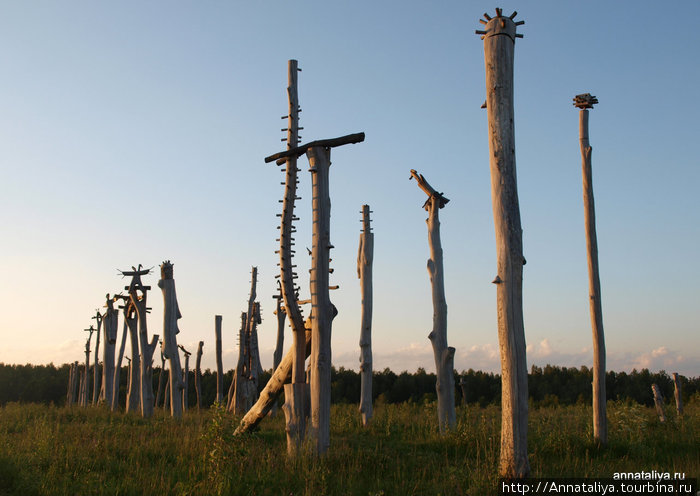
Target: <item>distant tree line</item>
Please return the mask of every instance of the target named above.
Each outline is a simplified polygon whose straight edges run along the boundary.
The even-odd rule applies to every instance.
[[[0,362],[0,405],[10,402],[34,402],[61,405],[65,404],[69,372],[69,365],[7,365]],[[548,365],[544,367],[533,366],[529,374],[529,397],[537,405],[565,405],[591,402],[591,392],[592,370],[586,367],[571,368]],[[436,376],[422,368],[413,373],[405,372],[397,374],[387,368],[373,375],[373,400],[379,403],[424,402],[436,400],[435,386]],[[646,369],[629,373],[609,371],[606,376],[606,388],[608,400],[629,400],[649,406],[653,405],[651,385],[657,383],[667,403],[673,401],[673,383],[671,377],[664,371],[653,373]],[[466,403],[484,405],[500,403],[501,375],[470,370],[459,373],[455,371],[456,396],[458,405],[464,402],[463,391],[466,395]],[[359,403],[360,391],[360,376],[358,372],[341,367],[332,369],[332,402],[337,403]],[[202,405],[206,408],[212,405],[216,396],[216,372],[208,369],[202,373]],[[693,395],[700,393],[700,377],[691,378],[681,377],[684,403]],[[126,396],[128,368],[124,366],[121,371],[120,399],[123,407]],[[189,408],[196,406],[196,393],[194,389],[194,372],[190,371]],[[260,388],[264,387],[271,374],[270,369],[260,376]],[[225,392],[231,383],[233,370],[224,374]],[[161,370],[158,366],[152,374],[156,388]]]

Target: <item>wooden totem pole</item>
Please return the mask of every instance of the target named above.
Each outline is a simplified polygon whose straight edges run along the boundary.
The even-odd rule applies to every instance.
[[[597,243],[591,162],[592,148],[589,143],[588,122],[588,112],[598,101],[596,97],[587,93],[574,96],[574,106],[580,109],[579,116],[579,134],[582,162],[584,213],[589,275],[589,303],[592,327],[594,360],[593,367],[593,435],[596,442],[602,445],[607,444],[606,393],[605,381],[606,369],[606,357],[601,300]]]
[[[112,407],[114,388],[115,358],[115,348],[118,326],[118,313],[114,306],[114,301],[107,293],[105,307],[107,310],[102,318],[104,331],[103,358],[102,389],[104,396],[104,400],[108,408]]]
[[[455,348],[447,345],[447,308],[444,285],[443,255],[440,234],[439,209],[443,208],[449,200],[432,188],[422,175],[411,169],[411,178],[415,178],[418,185],[429,197],[422,207],[430,213],[427,220],[430,257],[427,263],[427,268],[431,282],[433,307],[433,327],[428,336],[433,348],[436,367],[436,390],[438,402],[438,419],[439,429],[441,433],[454,429],[456,422],[455,402],[454,363]]]
[[[372,292],[372,271],[374,238],[370,224],[370,205],[362,205],[363,227],[360,237],[358,252],[357,267],[358,278],[360,279],[362,312],[361,310],[360,357],[361,392],[359,410],[362,417],[363,426],[368,427],[373,414],[372,395],[372,377],[373,373],[372,364],[371,330],[373,297]]]
[[[94,355],[93,378],[92,405],[96,406],[99,399],[99,390],[98,383],[100,383],[99,364],[99,354],[100,336],[102,327],[103,317],[99,310],[96,310],[96,314],[92,318],[96,320],[97,327],[96,330],[96,343]]]
[[[192,355],[181,345],[177,345],[182,351],[185,357],[185,366],[182,379],[183,384],[182,395],[182,404],[183,412],[186,412],[188,408],[188,386],[189,364],[189,357]]]
[[[526,477],[530,471],[527,453],[528,394],[527,381],[526,346],[524,330],[522,302],[522,279],[524,260],[522,245],[522,233],[517,188],[514,133],[513,78],[514,47],[516,38],[522,37],[515,29],[525,21],[514,22],[516,12],[505,18],[500,8],[496,8],[496,18],[484,13],[485,18],[479,21],[486,26],[483,31],[477,31],[484,41],[491,181],[491,189],[497,250],[497,274],[493,282],[497,287],[498,329],[501,359],[502,381],[502,419],[499,473],[502,477],[517,478]]]
[[[89,374],[90,366],[90,344],[92,335],[95,330],[92,324],[88,329],[84,329],[84,332],[89,332],[89,336],[87,340],[86,339],[85,352],[86,356],[84,370],[84,378],[81,385],[80,392],[80,402],[81,406],[88,407]]]
[[[201,359],[203,352],[203,348],[204,342],[200,340],[198,347],[196,358],[195,373],[195,388],[197,400],[197,411],[199,412],[201,409]]]
[[[257,296],[257,267],[252,267],[251,276],[251,290],[248,303],[248,316],[246,333],[247,337],[246,341],[248,362],[246,366],[247,372],[245,408],[247,412],[258,399],[258,387],[259,377],[262,372],[258,342],[257,325],[261,322],[260,307],[259,303],[255,300]]]
[[[151,269],[145,269],[139,264],[138,269],[132,266],[132,271],[122,271],[123,276],[132,276],[130,284],[125,289],[129,292],[130,303],[135,310],[138,320],[138,332],[140,352],[139,376],[140,382],[140,406],[142,417],[147,418],[153,416],[154,402],[152,371],[153,355],[158,342],[159,336],[154,334],[149,343],[147,325],[147,313],[151,310],[147,305],[147,291],[151,289],[150,286],[144,286],[141,281],[141,276],[149,274]]]
[[[161,279],[157,282],[162,291],[164,302],[164,315],[162,353],[169,361],[170,406],[172,418],[181,419],[183,409],[181,392],[183,388],[182,377],[182,371],[179,356],[177,340],[177,335],[180,331],[178,321],[181,317],[173,276],[173,264],[169,261],[164,261],[161,265]]]
[[[224,396],[223,393],[224,387],[223,382],[222,344],[222,339],[221,335],[222,331],[222,315],[215,315],[215,333],[216,353],[217,375],[217,391],[216,402],[222,405]]]

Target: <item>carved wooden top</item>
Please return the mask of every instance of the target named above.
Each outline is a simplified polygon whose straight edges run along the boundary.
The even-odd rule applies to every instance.
[[[409,180],[415,178],[419,187],[430,197],[426,201],[423,206],[427,211],[430,204],[433,199],[435,199],[439,202],[438,207],[443,208],[450,200],[443,196],[443,193],[436,191],[427,181],[422,174],[418,174],[416,170],[412,169],[410,170],[411,176]]]
[[[485,30],[476,30],[476,34],[482,35],[481,38],[482,40],[488,37],[502,35],[510,37],[514,42],[516,38],[522,38],[524,35],[516,33],[517,26],[525,24],[525,21],[513,21],[517,14],[517,10],[507,17],[503,16],[501,8],[496,8],[496,17],[491,17],[488,13],[484,13],[484,19],[480,19],[479,22],[485,25]]]
[[[599,103],[597,98],[589,93],[586,93],[577,95],[573,98],[573,105],[581,109],[586,109],[593,108],[593,105]]]

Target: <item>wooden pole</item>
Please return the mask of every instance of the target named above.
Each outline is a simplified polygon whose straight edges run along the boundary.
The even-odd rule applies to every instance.
[[[104,338],[103,351],[103,359],[102,388],[104,396],[104,401],[108,408],[111,408],[112,404],[114,389],[113,380],[114,382],[115,360],[115,348],[118,326],[118,313],[114,306],[114,301],[107,293],[105,307],[107,309],[103,317]]]
[[[148,418],[153,415],[154,407],[154,402],[152,368],[153,355],[158,342],[159,336],[154,334],[149,342],[148,338],[147,321],[147,296],[148,286],[143,286],[140,282],[140,275],[148,274],[149,270],[133,276],[129,291],[131,303],[136,310],[138,321],[138,331],[140,351],[140,366],[139,370],[140,386],[140,409],[143,418]]]
[[[201,411],[201,404],[202,406],[201,397],[201,359],[203,352],[203,348],[204,342],[200,340],[198,347],[196,358],[195,375],[195,387],[197,399],[197,412]]]
[[[516,33],[516,25],[523,23],[513,21],[515,13],[508,17],[503,17],[501,9],[496,9],[496,18],[486,15],[485,30],[476,32],[483,35],[484,44],[492,198],[497,250],[497,275],[494,282],[497,286],[498,330],[501,355],[502,385],[502,416],[499,473],[501,477],[510,478],[526,477],[530,471],[527,453],[528,398],[526,352],[522,304],[522,273],[524,261],[522,246],[522,236],[516,178],[514,128],[513,91],[513,68],[515,39],[523,36]]]
[[[222,315],[215,315],[215,328],[216,350],[217,378],[217,394],[216,399],[217,403],[222,404],[223,402],[223,375],[222,352],[222,340],[221,336],[222,328]]]
[[[661,394],[660,390],[657,384],[652,384],[651,388],[653,394],[656,411],[659,417],[660,422],[663,423],[667,420],[664,412],[663,403],[663,398]]]
[[[89,336],[86,341],[85,350],[86,357],[85,361],[84,374],[84,379],[82,383],[81,390],[81,400],[80,402],[81,406],[86,407],[88,406],[88,392],[89,388],[90,352],[90,344],[92,335],[95,330],[91,324],[90,329],[85,329],[84,332],[89,332]]]
[[[415,170],[411,170],[411,178],[415,178],[418,185],[429,196],[423,207],[430,213],[427,220],[430,255],[427,265],[432,291],[433,313],[433,327],[428,336],[433,348],[436,371],[436,385],[439,431],[444,433],[455,428],[456,422],[455,399],[455,389],[453,369],[455,348],[447,345],[447,308],[444,285],[443,251],[441,246],[439,212],[449,200],[432,188],[422,175],[418,174]]]
[[[174,279],[174,267],[170,261],[166,260],[160,265],[161,277],[158,284],[162,291],[164,302],[164,315],[162,352],[169,361],[169,381],[170,387],[169,391],[171,416],[176,419],[181,419],[183,407],[181,392],[184,386],[182,380],[182,372],[178,349],[177,336],[180,332],[178,321],[182,316],[178,304]]]
[[[362,205],[363,228],[360,235],[357,264],[357,269],[361,292],[361,306],[360,359],[361,390],[359,410],[362,418],[363,426],[368,427],[373,414],[372,397],[372,377],[373,373],[372,364],[371,328],[372,320],[372,306],[373,300],[372,289],[372,274],[374,235],[371,231],[370,218],[370,205]]]
[[[122,337],[117,362],[114,370],[113,387],[113,392],[111,406],[111,411],[117,411],[119,405],[121,370],[128,330],[126,319],[125,318],[123,324]],[[118,299],[115,295],[114,302]],[[123,313],[126,317],[126,312]]]
[[[589,143],[588,120],[589,109],[599,102],[597,98],[587,93],[575,96],[574,105],[580,109],[579,116],[579,134],[582,162],[583,195],[585,228],[589,279],[589,306],[591,319],[593,342],[593,381],[592,385],[593,419],[593,431],[594,441],[602,445],[607,445],[606,394],[605,382],[606,366],[606,355],[602,313],[597,242],[591,161],[592,149]]]
[[[96,344],[94,354],[93,379],[92,404],[93,406],[97,405],[99,398],[99,388],[98,383],[102,384],[100,380],[99,359],[99,354],[100,336],[102,328],[102,324],[103,318],[98,309],[93,317],[96,321],[97,326],[96,331]]]
[[[163,352],[163,343],[161,339],[161,348],[160,352],[161,362],[161,367],[159,375],[157,393],[156,392],[155,405],[156,409],[162,403],[163,393],[163,389],[165,382],[165,362],[166,358]]]
[[[259,303],[255,301],[257,294],[257,267],[252,267],[251,276],[251,291],[249,297],[247,315],[252,316],[252,318],[247,319],[246,339],[247,353],[246,351],[247,365],[247,374],[245,402],[245,411],[248,411],[257,400],[258,396],[258,379],[262,369],[260,358],[258,343],[257,326],[260,321],[260,312]]]
[[[312,201],[313,223],[312,260],[310,275],[312,308],[311,371],[310,389],[311,397],[311,426],[309,435],[312,440],[312,448],[317,455],[322,455],[328,450],[330,442],[331,344],[331,334],[332,320],[338,312],[330,300],[329,291],[329,264],[331,244],[330,239],[330,211],[331,205],[329,191],[330,148],[314,147],[307,151],[312,179]]]
[[[286,313],[285,309],[282,305],[283,297],[281,290],[281,284],[279,287],[279,293],[273,297],[276,301],[276,308],[274,312],[277,318],[277,337],[275,349],[273,355],[273,370],[276,370],[280,363],[282,358],[284,342],[284,330],[286,317]],[[277,412],[277,404],[275,401],[270,412],[270,416],[274,417]]]
[[[188,382],[189,368],[189,358],[191,353],[186,350],[182,345],[177,346],[181,349],[185,357],[185,366],[182,379],[183,384],[182,395],[182,407],[184,413],[188,410],[188,388],[189,380]]]
[[[676,406],[676,410],[679,417],[683,415],[683,407],[682,396],[681,381],[680,377],[677,373],[673,373],[672,376],[674,384],[674,395]]]
[[[241,312],[241,325],[239,331],[239,355],[231,386],[233,393],[228,395],[230,396],[228,410],[238,414],[244,414],[247,410],[245,403],[247,362],[247,347],[246,343],[247,339],[247,312]]]
[[[131,357],[129,362],[130,366],[129,373],[129,385],[127,393],[126,408],[127,413],[139,410],[140,404],[140,385],[138,376],[134,371],[140,370],[140,360],[138,344],[138,319],[135,307],[130,303],[126,303],[124,309],[124,318],[129,331],[131,347]]]

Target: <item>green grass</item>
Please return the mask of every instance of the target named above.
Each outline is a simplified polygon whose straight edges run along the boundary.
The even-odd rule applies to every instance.
[[[32,404],[9,404],[0,409],[0,495],[108,495],[219,494],[246,495],[484,495],[496,493],[500,424],[499,407],[459,407],[457,430],[442,437],[436,430],[436,404],[376,405],[372,427],[363,430],[355,405],[333,405],[332,414],[331,450],[320,460],[309,456],[287,459],[283,415],[266,419],[256,433],[236,438],[231,436],[237,420],[217,409],[199,415],[190,412],[178,423],[158,412],[148,421],[134,415],[112,414],[98,408],[58,408]],[[700,401],[696,398],[686,408],[685,416],[678,420],[672,411],[666,424],[660,424],[653,410],[631,403],[608,402],[609,447],[599,448],[591,442],[591,408],[585,405],[530,408],[529,453],[533,477],[611,477],[614,472],[660,471],[684,472],[689,476],[700,476]]]

